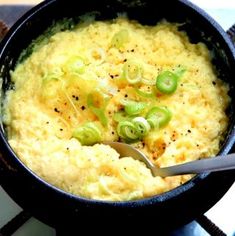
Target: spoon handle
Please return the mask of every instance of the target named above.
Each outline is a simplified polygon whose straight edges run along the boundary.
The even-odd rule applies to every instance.
[[[207,171],[220,171],[224,170],[235,169],[235,153],[228,154],[228,155],[213,157],[204,159],[190,162],[169,167],[158,169],[163,173],[159,173],[159,175],[164,176],[162,177],[184,174],[194,174],[201,173]]]

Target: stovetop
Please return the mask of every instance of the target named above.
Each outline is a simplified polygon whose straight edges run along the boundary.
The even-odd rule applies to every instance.
[[[235,197],[235,183],[233,185],[223,198],[203,216],[187,225],[186,225],[171,233],[172,236],[189,236],[226,235],[235,235],[235,225],[234,221],[235,203],[234,205]],[[30,216],[30,214],[24,211],[8,196],[4,190],[0,187],[0,236],[7,236],[11,235],[16,236],[52,236],[56,235],[56,230]],[[214,18],[219,22],[222,27],[226,30],[235,23],[235,1],[229,0],[220,1],[216,2],[211,0],[204,1],[198,0],[191,0],[202,7]],[[32,7],[31,5],[13,5],[9,6],[5,5],[0,5],[0,20],[3,20],[9,27],[26,11]],[[230,33],[235,35],[235,27]]]

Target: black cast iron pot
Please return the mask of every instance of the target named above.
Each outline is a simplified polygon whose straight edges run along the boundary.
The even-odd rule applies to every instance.
[[[115,227],[115,231],[122,228],[124,223],[131,228],[139,230],[142,226],[146,230],[145,223],[153,224],[158,231],[174,228],[189,222],[205,212],[215,204],[225,193],[235,180],[235,171],[230,171],[215,173],[206,173],[198,175],[190,181],[179,187],[163,194],[142,200],[125,202],[108,202],[85,199],[62,191],[52,186],[41,179],[20,161],[8,144],[4,127],[1,123],[0,146],[0,180],[1,184],[8,194],[23,208],[31,212],[34,216],[50,225],[63,227],[63,225],[76,226],[81,229],[85,222],[89,222],[91,226],[85,229],[93,228],[94,223],[99,222],[101,228],[111,224]],[[0,77],[3,78],[2,97],[10,84],[9,71],[13,69],[21,51],[29,45],[31,41],[40,35],[53,21],[67,17],[72,17],[93,11],[100,12],[98,19],[108,19],[115,18],[118,12],[127,12],[130,19],[136,19],[144,24],[155,24],[163,17],[169,21],[183,23],[180,28],[186,31],[193,43],[204,41],[213,54],[213,63],[220,78],[228,82],[230,86],[231,105],[227,111],[230,118],[230,122],[225,141],[221,145],[220,154],[226,154],[232,149],[235,139],[235,51],[222,28],[202,10],[185,0],[171,1],[129,0],[87,0],[79,3],[75,1],[60,1],[53,0],[46,1],[32,9],[15,24],[1,43],[0,52]]]

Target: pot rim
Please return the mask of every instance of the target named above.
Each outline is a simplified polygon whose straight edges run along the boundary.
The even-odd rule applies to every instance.
[[[214,175],[209,172],[197,175],[190,180],[183,184],[171,190],[164,193],[141,199],[136,200],[124,201],[113,201],[90,199],[73,194],[65,191],[51,184],[40,177],[24,164],[11,147],[7,140],[7,138],[4,134],[4,130],[2,122],[1,123],[0,142],[5,144],[7,151],[17,164],[22,172],[27,172],[35,179],[41,183],[48,188],[52,189],[56,192],[73,200],[85,203],[103,205],[109,205],[113,206],[124,207],[128,206],[135,207],[147,204],[150,205],[161,202],[166,201],[183,193],[191,189],[197,184],[210,176]],[[17,30],[25,25],[30,18],[37,14],[45,8],[57,2],[57,0],[48,0],[41,3],[35,6],[24,14],[11,28],[0,44],[0,61],[2,57],[4,52],[8,45],[8,44],[17,32]],[[222,37],[223,41],[225,42],[228,47],[228,51],[231,52],[235,65],[235,48],[232,43],[228,36],[221,26],[210,16],[202,9],[187,0],[177,0],[182,4],[196,12],[196,14],[203,18],[218,32],[218,36]],[[232,129],[227,137],[225,141],[226,143],[222,148],[219,153],[220,155],[226,154],[229,152],[235,142],[235,122],[233,118],[232,125]]]

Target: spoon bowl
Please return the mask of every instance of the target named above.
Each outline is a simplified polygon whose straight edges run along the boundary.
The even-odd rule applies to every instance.
[[[235,169],[235,153],[230,154],[222,156],[207,158],[200,160],[193,161],[173,166],[161,168],[156,167],[147,157],[147,156],[138,150],[134,147],[128,144],[119,142],[104,142],[104,144],[108,145],[114,149],[120,154],[120,158],[123,157],[131,157],[136,160],[144,162],[146,166],[150,169],[153,176],[159,176],[164,177],[177,175],[188,174],[198,174],[207,171],[220,171],[224,170]]]

